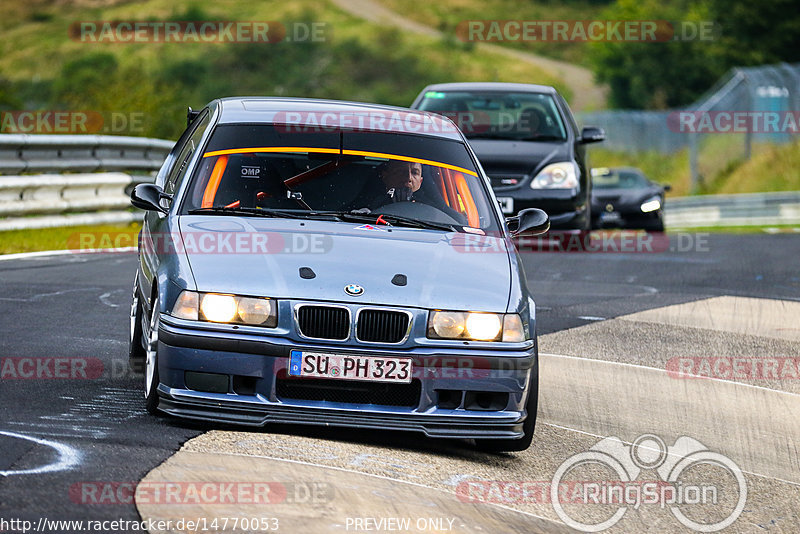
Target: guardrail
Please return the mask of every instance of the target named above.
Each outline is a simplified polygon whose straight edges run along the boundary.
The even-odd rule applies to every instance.
[[[129,191],[135,183],[153,180],[152,172],[158,170],[175,142],[167,140],[120,136],[82,135],[34,135],[13,134],[0,136],[0,174],[14,173],[16,176],[0,176],[0,230],[31,229],[62,226],[125,223],[141,218],[141,212],[130,211]],[[132,175],[120,172],[101,172],[97,171],[144,171],[148,174]],[[86,174],[18,175],[22,173],[60,173],[65,172]]]
[[[67,174],[0,176],[0,230],[21,229],[128,222],[141,218],[141,212],[131,210],[128,195],[133,184],[153,179],[151,175],[134,175],[118,172],[95,172],[100,171],[156,171],[174,143],[166,140],[133,137],[82,135],[18,135],[0,135],[0,173],[45,172],[82,172],[88,174]],[[800,192],[700,196],[668,198],[665,204],[665,223],[668,228],[684,228],[792,224],[800,224]]]
[[[38,172],[73,172],[158,170],[175,142],[165,140],[136,137],[91,135],[46,135],[4,134],[0,137],[0,173],[7,174]]]
[[[666,228],[725,227],[800,224],[800,191],[797,192],[786,192],[697,196],[668,198],[665,202],[664,211]]]

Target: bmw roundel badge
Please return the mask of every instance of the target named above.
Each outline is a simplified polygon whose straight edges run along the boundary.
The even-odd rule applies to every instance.
[[[364,289],[362,286],[355,284],[348,284],[344,289],[347,294],[353,296],[359,296],[364,293]]]

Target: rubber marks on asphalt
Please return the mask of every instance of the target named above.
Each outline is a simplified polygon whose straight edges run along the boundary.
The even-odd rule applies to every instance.
[[[657,308],[619,317],[619,319],[708,329],[712,330],[746,334],[795,341],[800,341],[800,302],[793,301],[727,296],[722,296],[692,302]]]
[[[800,460],[796,446],[800,439],[800,423],[794,414],[800,413],[800,395],[763,387],[759,382],[747,383],[732,381],[723,371],[736,378],[736,374],[754,366],[757,371],[767,363],[774,366],[793,364],[798,353],[800,302],[724,296],[644,311],[542,337],[540,347],[572,347],[572,356],[540,353],[540,418],[550,423],[603,436],[627,436],[656,431],[665,439],[685,435],[698,439],[710,448],[733,458],[747,472],[800,484]],[[635,348],[638,359],[630,359],[631,354],[603,354],[599,361],[587,346],[587,331],[595,339],[608,339],[608,346],[632,348],[615,338],[628,330],[633,337],[636,325],[660,325],[663,335],[640,340]],[[751,341],[766,338],[790,353],[779,359],[748,351],[748,340],[742,339],[731,354],[721,354],[714,342],[719,333],[735,336],[748,335]],[[709,364],[712,372],[683,374],[671,364],[682,358]],[[665,351],[670,357],[661,368],[611,361],[614,357],[655,364],[665,357]],[[687,339],[692,340],[691,355],[681,354],[679,346]]]

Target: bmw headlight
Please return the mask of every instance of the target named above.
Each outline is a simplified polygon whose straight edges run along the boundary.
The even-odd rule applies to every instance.
[[[254,297],[246,297],[228,294],[208,293],[199,293],[191,291],[183,291],[179,296],[170,314],[179,318],[212,322],[241,324],[270,327],[277,327],[277,308],[276,301],[268,298]]]
[[[550,164],[540,171],[532,181],[531,186],[532,189],[570,189],[579,187],[577,166],[572,162],[560,162]]]
[[[661,208],[661,200],[659,196],[653,196],[642,203],[640,208],[642,212],[646,213],[656,211]]]
[[[464,340],[517,342],[527,340],[528,336],[521,319],[518,314],[502,314],[478,312],[444,311],[437,310],[430,312],[428,321],[427,336],[433,339],[455,339]]]

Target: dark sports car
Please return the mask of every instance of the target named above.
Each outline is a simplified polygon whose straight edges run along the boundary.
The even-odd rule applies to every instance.
[[[504,213],[510,215],[531,207],[544,209],[550,217],[552,228],[556,230],[589,230],[591,181],[586,160],[586,144],[603,141],[605,133],[599,128],[587,127],[579,130],[568,104],[552,86],[506,83],[447,83],[427,86],[417,97],[411,107],[443,114],[455,121],[464,133],[490,179]]]
[[[639,169],[624,167],[620,168],[598,168],[592,169],[593,182],[592,201],[592,227],[596,229],[607,228],[641,229],[660,232],[664,231],[663,211],[665,192],[672,188],[668,185],[662,185],[651,181]]]
[[[512,237],[524,232],[541,234],[550,227],[546,213],[532,208],[505,220],[483,172],[460,131],[445,117],[406,109],[344,102],[253,97],[216,100],[199,112],[190,112],[190,125],[168,156],[154,184],[139,184],[132,193],[132,204],[147,210],[139,244],[140,260],[132,291],[130,356],[133,367],[143,368],[147,410],[185,417],[260,426],[272,423],[295,423],[413,431],[436,437],[475,439],[481,447],[496,450],[523,450],[531,444],[537,410],[538,374],[535,309]]]

